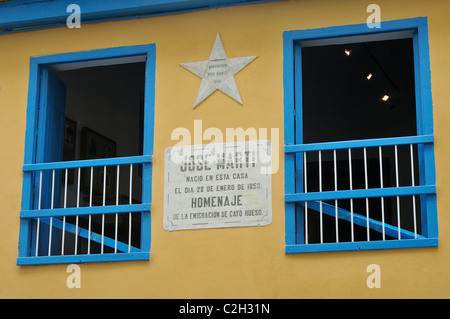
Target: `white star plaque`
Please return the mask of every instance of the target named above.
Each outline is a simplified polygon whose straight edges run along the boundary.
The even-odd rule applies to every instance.
[[[226,94],[241,104],[242,102],[233,76],[237,73],[258,56],[253,56],[234,58],[229,59],[226,55],[224,49],[219,33],[218,33],[208,61],[204,61],[187,63],[181,63],[180,65],[201,78],[202,80],[197,97],[194,104],[193,109],[197,106],[216,90],[219,90]]]

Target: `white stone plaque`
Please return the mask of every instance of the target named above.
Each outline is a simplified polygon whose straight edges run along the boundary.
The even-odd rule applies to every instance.
[[[261,226],[270,224],[272,219],[271,196],[271,143],[267,140],[188,146],[178,146],[167,148],[165,153],[164,214],[164,229],[171,230],[214,228],[248,226]]]

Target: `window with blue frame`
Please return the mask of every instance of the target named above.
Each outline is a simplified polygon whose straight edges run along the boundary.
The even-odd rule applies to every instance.
[[[24,165],[23,170],[23,185],[18,265],[139,260],[149,260],[151,219],[150,213],[154,115],[154,102],[155,46],[152,44],[54,55],[31,58]]]
[[[369,28],[366,24],[299,31],[284,32],[285,140],[285,236],[287,253],[438,246],[438,239],[432,109],[427,22],[427,18],[415,18],[381,23],[381,28]]]

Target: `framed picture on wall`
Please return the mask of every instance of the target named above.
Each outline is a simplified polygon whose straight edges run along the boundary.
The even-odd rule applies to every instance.
[[[76,145],[77,129],[77,123],[71,119],[66,117],[65,120],[64,134],[63,153],[63,161],[70,161],[75,160]],[[74,184],[74,170],[70,169],[72,170],[68,170],[68,184]],[[64,174],[63,177],[64,179]]]
[[[116,142],[84,126],[81,133],[81,159],[91,159],[110,158],[116,156]],[[93,177],[92,186],[94,195],[103,195],[103,182],[105,177],[104,172],[104,167],[94,167],[93,172]],[[109,197],[114,196],[115,192],[115,184],[116,168],[109,165],[106,169],[106,196]],[[85,190],[90,190],[91,171],[89,167],[85,169],[82,169],[81,180],[82,185]]]

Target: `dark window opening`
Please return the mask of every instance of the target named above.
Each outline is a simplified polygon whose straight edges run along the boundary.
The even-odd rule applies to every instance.
[[[408,136],[417,136],[413,44],[412,39],[391,40],[346,44],[302,47],[302,92],[303,140],[301,144]],[[333,151],[321,151],[321,180],[319,176],[319,152],[307,152],[306,191],[310,192],[419,185],[418,154],[417,146],[404,145],[397,148],[397,166],[394,146],[382,147],[382,157],[383,176],[380,176],[380,151],[378,147],[366,148],[366,156],[362,148],[352,150],[350,156],[347,149],[336,150],[336,181]],[[421,229],[420,204],[420,196],[405,196],[398,199],[396,197],[347,200],[338,200],[338,207],[365,216],[369,209],[369,217],[375,221],[381,221],[382,203],[385,224],[398,225],[398,207],[401,211],[400,218],[401,229],[413,232],[413,221],[412,206],[414,201],[417,211],[416,217],[418,235]],[[320,215],[308,208],[307,233],[309,243],[320,243]],[[333,214],[323,214],[323,242],[336,242],[336,222]],[[351,241],[348,220],[338,219],[339,242]],[[354,224],[354,242],[367,240],[366,228]],[[381,239],[381,233],[370,230],[370,240]],[[323,203],[335,206],[334,200]],[[386,239],[398,239],[395,237],[386,235]],[[350,184],[350,169],[352,174],[352,184]],[[414,164],[411,169],[411,156]],[[413,169],[414,181],[411,179]]]
[[[302,48],[303,111],[303,143],[308,143],[417,135],[416,118],[414,67],[412,39],[400,39],[383,41],[311,47]],[[382,100],[385,95],[389,97],[386,101]],[[345,51],[350,52],[348,56]],[[366,78],[371,75],[370,79]]]

